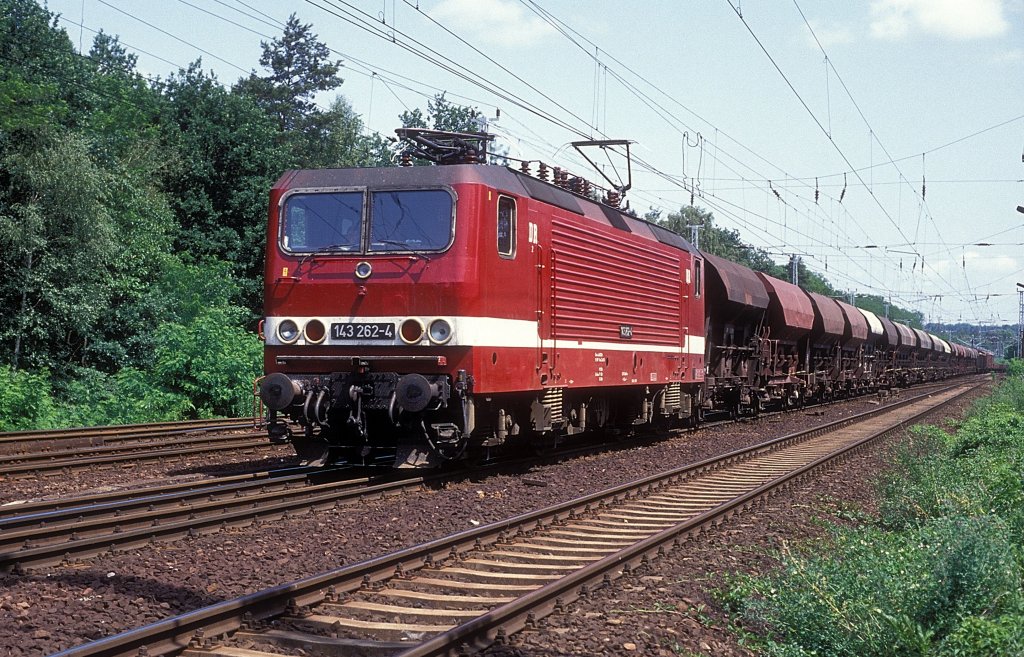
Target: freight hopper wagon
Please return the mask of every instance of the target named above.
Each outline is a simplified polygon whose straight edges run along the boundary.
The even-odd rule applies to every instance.
[[[525,171],[502,166],[460,163],[443,165],[288,171],[271,191],[265,287],[265,376],[260,382],[260,397],[268,409],[271,438],[291,442],[308,463],[395,458],[396,467],[434,466],[519,441],[548,446],[562,437],[587,430],[628,431],[638,425],[667,423],[689,419],[704,376],[703,259],[682,237],[593,200],[581,180],[557,176],[555,184]]]
[[[935,336],[817,293],[807,292],[797,286],[710,254],[704,254],[707,270],[706,327],[706,359],[708,371],[700,397],[700,412],[724,411],[733,416],[756,412],[768,405],[784,408],[802,404],[805,399],[829,400],[978,370],[984,361],[973,348],[956,348]]]

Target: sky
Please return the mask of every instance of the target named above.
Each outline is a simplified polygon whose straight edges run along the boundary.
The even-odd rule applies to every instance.
[[[398,115],[445,91],[448,100],[478,108],[511,156],[563,166],[598,183],[601,178],[569,143],[589,139],[631,139],[632,185],[626,199],[641,215],[654,208],[666,214],[691,203],[713,212],[718,226],[738,230],[746,242],[766,249],[781,264],[796,256],[842,291],[885,296],[896,305],[923,312],[926,321],[1014,325],[1018,319],[1018,284],[1024,277],[1024,175],[1024,0],[866,0],[858,3],[817,0],[653,0],[645,2],[590,0],[351,0],[51,0],[47,3],[75,44],[87,52],[98,29],[119,36],[146,76],[165,77],[197,59],[226,86],[259,67],[261,43],[280,35],[289,14],[296,13],[342,61],[343,86],[317,99],[324,108],[342,94],[370,129],[388,137],[399,126]],[[591,153],[610,177],[626,173],[621,151]]]

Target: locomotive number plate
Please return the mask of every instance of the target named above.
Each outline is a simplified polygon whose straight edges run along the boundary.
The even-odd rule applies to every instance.
[[[331,328],[331,338],[335,340],[393,340],[396,336],[395,324],[389,323],[332,323]]]

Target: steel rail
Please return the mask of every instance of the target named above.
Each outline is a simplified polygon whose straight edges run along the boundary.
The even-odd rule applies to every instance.
[[[197,479],[170,484],[117,490],[63,498],[10,502],[0,505],[0,532],[6,528],[20,526],[25,523],[21,520],[39,516],[43,521],[63,512],[73,516],[76,512],[91,514],[94,509],[117,508],[118,503],[140,499],[151,499],[158,500],[167,495],[184,494],[238,482],[255,481],[279,476],[284,477],[290,473],[320,470],[317,468],[305,468],[300,467],[258,472],[206,479]]]
[[[126,439],[136,437],[146,437],[207,430],[222,430],[228,428],[253,428],[258,422],[260,418],[233,418],[198,420],[89,427],[81,427],[62,429],[47,429],[0,432],[0,444],[24,442],[28,443],[52,440],[89,439],[93,438]]]
[[[722,504],[577,570],[553,582],[529,592],[513,601],[435,636],[409,649],[396,653],[394,657],[430,657],[465,654],[467,645],[483,649],[515,632],[535,624],[540,619],[589,593],[593,587],[633,573],[645,567],[668,550],[681,547],[704,532],[772,495],[787,490],[813,475],[824,466],[833,464],[885,437],[906,428],[938,410],[942,406],[933,406],[838,449]],[[967,394],[967,389],[957,395]]]
[[[131,491],[117,492],[116,498],[91,505],[74,505],[52,510],[0,518],[0,571],[24,572],[31,569],[143,545],[157,541],[215,532],[221,529],[281,518],[313,508],[328,508],[357,499],[394,494],[409,488],[434,483],[467,474],[463,471],[431,472],[413,477],[401,476],[404,471],[388,470],[385,475],[316,484],[311,480],[329,477],[346,468],[308,468],[304,474],[269,476],[240,475],[197,487],[194,482],[140,490],[140,496],[133,496]],[[623,447],[621,442],[560,450],[539,457],[500,459],[474,469],[473,474],[542,463],[575,455],[590,454],[611,447]]]
[[[58,471],[70,471],[100,465],[111,465],[128,461],[149,461],[218,451],[252,449],[264,449],[279,446],[268,441],[264,433],[247,434],[187,439],[177,444],[159,443],[89,448],[77,451],[20,454],[0,457],[0,476],[27,475]]]
[[[57,500],[55,504],[44,502],[34,503],[33,508],[19,509],[19,514],[0,517],[0,546],[10,542],[7,533],[24,529],[41,530],[60,525],[70,526],[101,517],[110,516],[119,517],[140,509],[154,510],[158,507],[182,506],[190,500],[202,498],[221,497],[231,494],[240,494],[251,489],[277,487],[306,483],[310,475],[322,474],[327,477],[337,469],[286,468],[282,470],[224,477],[206,480],[129,490],[97,495],[92,502],[80,498]]]
[[[227,601],[58,653],[59,657],[129,657],[145,647],[150,655],[176,652],[190,646],[197,649],[210,647],[214,638],[261,620],[301,610],[308,605],[336,599],[339,594],[351,592],[451,558],[465,557],[467,551],[497,545],[513,533],[521,534],[538,530],[590,511],[594,505],[631,499],[657,491],[668,482],[678,482],[762,454],[907,406],[932,395],[926,393],[821,426],[785,436],[583,497],[378,557],[356,564]],[[442,654],[479,637],[485,643],[498,637],[495,628],[499,624],[514,627],[513,619],[528,620],[530,613],[511,604],[486,613],[480,619],[446,632],[446,638],[422,644],[433,654]],[[734,500],[716,513],[707,512],[694,519],[689,529],[657,534],[662,538],[687,532],[691,535],[701,527],[741,508],[762,495],[826,462],[826,456],[816,465],[806,465],[771,486],[767,484]],[[639,560],[665,542],[651,537],[640,542],[632,557],[611,555],[598,562],[604,567],[620,568]],[[543,587],[530,594],[532,603],[542,602],[553,609],[559,595],[553,595],[554,588]],[[581,575],[575,575],[570,588],[586,578]],[[917,421],[917,416],[904,420],[902,424]],[[509,617],[499,621],[499,614]]]
[[[225,434],[176,437],[174,441],[159,441],[114,445],[83,446],[49,452],[29,452],[13,454],[0,455],[0,464],[13,464],[64,460],[76,457],[102,456],[110,454],[132,453],[167,447],[199,445],[260,436],[265,437],[262,433],[251,431],[241,434]]]
[[[157,541],[218,532],[225,528],[245,526],[326,508],[371,497],[382,497],[444,478],[444,474],[432,473],[373,484],[368,477],[316,484],[305,479],[303,486],[277,486],[274,481],[249,484],[265,489],[245,494],[234,484],[230,488],[237,496],[222,497],[213,492],[200,493],[208,500],[125,513],[115,516],[108,515],[79,522],[23,528],[5,532],[0,538],[0,571],[24,572],[28,569],[58,564],[81,558],[142,546]]]

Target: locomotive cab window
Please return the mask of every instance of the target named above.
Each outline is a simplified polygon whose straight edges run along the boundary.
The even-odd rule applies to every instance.
[[[698,298],[701,296],[702,290],[702,267],[703,261],[697,258],[694,258],[694,296]]]
[[[305,194],[295,194],[286,199],[282,216],[281,242],[284,249],[291,252],[309,252],[321,250],[356,251],[361,250],[361,238],[363,195],[361,191]]]
[[[453,238],[455,202],[453,194],[446,189],[370,190],[359,189],[346,191],[297,193],[285,198],[281,213],[280,243],[283,250],[290,253],[336,252],[340,254],[351,253],[437,252],[449,248]]]
[[[505,196],[499,196],[497,210],[497,251],[500,256],[514,259],[516,243],[516,204],[513,198]]]
[[[399,190],[375,191],[371,193],[369,252],[380,252],[409,251],[413,252],[445,250],[451,244],[454,219],[454,204],[452,195],[445,189],[425,190]]]

